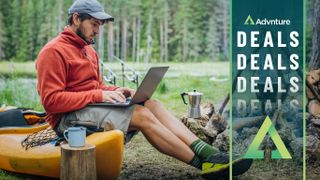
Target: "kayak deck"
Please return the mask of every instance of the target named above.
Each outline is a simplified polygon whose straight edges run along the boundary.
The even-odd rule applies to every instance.
[[[18,128],[17,127],[11,128],[4,128],[0,129],[0,168],[8,171],[36,175],[59,178],[60,174],[60,157],[61,155],[60,146],[54,146],[54,144],[49,143],[45,145],[31,148],[26,151],[21,145],[22,140],[26,138],[30,134],[44,129],[48,127],[47,124],[36,127]],[[86,143],[91,144],[96,146],[96,163],[98,179],[116,179],[120,173],[123,157],[124,137],[122,132],[118,130],[94,133],[86,138]]]

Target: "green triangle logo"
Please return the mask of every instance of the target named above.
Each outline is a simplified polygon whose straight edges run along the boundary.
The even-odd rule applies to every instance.
[[[290,154],[282,140],[271,121],[269,117],[270,116],[267,116],[263,123],[254,139],[244,157],[244,158],[249,159],[263,159],[264,157],[264,152],[263,150],[259,150],[259,146],[260,146],[267,133],[269,133],[269,134],[277,149],[278,150],[273,150],[271,156],[272,159],[292,159],[292,158]]]
[[[255,25],[254,21],[253,20],[249,14],[244,24],[245,25]]]

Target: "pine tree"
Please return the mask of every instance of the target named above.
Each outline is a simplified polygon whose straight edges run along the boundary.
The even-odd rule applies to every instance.
[[[21,30],[20,26],[21,8],[20,0],[14,0],[12,1],[6,1],[2,2],[1,6],[3,7],[2,12],[4,12],[3,16],[5,17],[3,23],[4,21],[4,28],[5,32],[6,40],[4,44],[5,59],[9,60],[15,58],[17,50],[18,50],[19,41]]]
[[[189,29],[188,29],[191,25],[190,19],[192,19],[190,5],[190,1],[186,0],[179,0],[177,6],[177,11],[174,18],[174,25],[175,33],[174,38],[176,42],[175,42],[174,46],[176,46],[177,50],[178,50],[174,56],[179,59],[176,60],[184,62],[187,60],[189,53],[189,37],[190,39]]]
[[[4,44],[6,40],[5,31],[3,30],[5,30],[3,22],[3,16],[0,10],[0,61],[3,60],[4,56]]]
[[[31,14],[33,7],[32,1],[30,0],[28,1],[22,1],[22,11],[21,11],[23,15],[21,18],[21,24],[20,22],[21,32],[19,40],[19,47],[17,51],[16,58],[19,61],[24,61],[29,60],[30,57],[31,59],[31,51],[29,51],[33,48],[31,47],[32,43],[32,40],[31,35],[32,35],[31,31],[31,26],[32,14]]]
[[[222,54],[225,58],[228,54],[229,44],[228,36],[229,30],[228,4],[227,0],[206,0],[200,1],[178,0],[134,0],[130,1],[122,0],[99,0],[105,7],[105,11],[114,17],[113,30],[110,36],[107,34],[112,30],[106,25],[103,34],[100,34],[103,40],[100,47],[103,47],[103,52],[102,58],[106,59],[109,53],[125,59],[140,62],[143,58],[145,62],[165,62],[173,60],[178,62],[197,61],[201,58],[220,56]],[[16,58],[21,61],[35,59],[39,51],[45,44],[59,33],[65,25],[68,17],[67,12],[74,0],[39,1],[37,0],[0,0],[0,17],[2,13],[0,25],[4,28],[0,28],[0,59],[8,59]],[[113,47],[110,52],[107,45],[109,38],[113,40]]]
[[[213,12],[211,16],[210,15],[208,30],[206,37],[206,52],[212,60],[225,60],[228,55],[229,50],[228,49],[229,45],[228,36],[228,17],[226,17],[224,12],[228,10],[224,9],[227,8],[223,2],[226,0],[216,0],[216,1],[211,7]]]
[[[206,36],[207,38],[206,52],[212,60],[215,60],[219,54],[220,52],[221,43],[220,41],[218,29],[215,18],[212,15],[209,20],[209,29]]]

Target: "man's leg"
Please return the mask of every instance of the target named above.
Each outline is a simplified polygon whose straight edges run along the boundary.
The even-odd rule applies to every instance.
[[[139,106],[134,110],[129,129],[139,129],[153,146],[157,148],[159,151],[169,155],[200,169],[203,161],[207,163],[211,163],[209,167],[205,168],[202,175],[210,178],[215,177],[216,179],[217,172],[222,171],[221,175],[229,176],[229,157],[228,153],[224,158],[224,154],[219,155],[218,150],[202,141],[198,138],[158,102],[153,100],[145,102],[145,107]],[[234,170],[232,175],[238,175],[247,171],[250,167],[252,163],[252,160],[239,159],[232,162]],[[194,138],[196,137],[194,141],[189,144]],[[168,121],[173,119],[173,123]],[[181,128],[177,132],[177,128]],[[189,135],[191,137],[183,137]],[[183,138],[187,142],[182,141]],[[228,168],[225,168],[226,165]]]
[[[199,138],[195,135],[180,121],[175,117],[167,110],[165,108],[160,102],[156,100],[151,99],[145,102],[145,107],[147,107],[159,120],[159,121],[184,142],[186,143],[186,145],[190,146],[192,142],[193,142]]]
[[[180,121],[169,112],[160,102],[156,100],[151,99],[145,102],[145,107],[146,107],[156,116],[159,121],[180,139],[189,147],[193,150],[195,154],[203,160],[218,152],[218,149],[215,148],[209,145],[201,140],[194,134]]]
[[[129,128],[129,130],[136,129],[140,130],[151,144],[157,149],[161,152],[176,158],[186,163],[189,163],[194,160],[195,155],[193,151],[182,141],[174,134],[169,130],[154,116],[152,112],[146,108],[142,106],[138,106],[134,109],[133,113]]]

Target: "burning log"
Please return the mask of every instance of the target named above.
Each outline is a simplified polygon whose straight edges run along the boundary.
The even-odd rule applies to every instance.
[[[250,127],[257,126],[264,120],[264,116],[257,116],[253,117],[239,118],[238,118],[234,120],[234,122],[232,126],[233,126],[233,130],[238,131],[239,131],[246,127]]]

